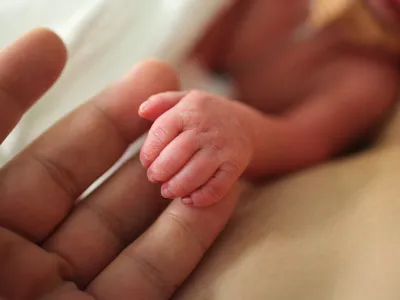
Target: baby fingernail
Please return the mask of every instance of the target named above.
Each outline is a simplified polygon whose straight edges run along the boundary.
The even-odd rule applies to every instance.
[[[145,156],[142,152],[140,156],[140,161],[143,167],[147,168],[150,167],[151,163],[151,161],[150,160],[146,158],[146,154]]]
[[[147,171],[147,176],[149,181],[153,183],[157,183],[157,181],[155,177],[151,168],[150,167]]]
[[[149,98],[141,104],[139,108],[139,112],[144,112],[148,107],[151,102],[153,102],[154,96],[152,96]]]
[[[191,198],[187,197],[186,198],[182,198],[182,201],[185,205],[192,206],[194,205],[194,203]]]
[[[154,178],[151,174],[150,176],[149,174],[148,179],[151,183],[158,183],[158,182],[155,178],[155,176]]]
[[[139,112],[143,112],[146,108],[148,105],[148,101],[146,101],[142,103],[139,108]]]
[[[170,190],[167,184],[161,187],[161,193],[164,198],[170,199],[174,197],[173,193]]]

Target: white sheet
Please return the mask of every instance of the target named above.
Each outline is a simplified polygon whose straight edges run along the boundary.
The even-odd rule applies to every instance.
[[[146,58],[153,57],[166,60],[178,68],[182,73],[182,78],[186,80],[186,87],[208,88],[209,84],[205,77],[199,77],[199,67],[186,63],[187,54],[205,27],[218,12],[228,6],[231,0],[63,0],[0,0],[0,48],[9,43],[25,32],[35,27],[44,26],[55,30],[66,43],[69,53],[69,62],[60,80],[44,98],[26,115],[21,123],[3,144],[0,149],[0,164],[8,160],[57,120],[99,91],[108,84],[130,70],[134,64]]]

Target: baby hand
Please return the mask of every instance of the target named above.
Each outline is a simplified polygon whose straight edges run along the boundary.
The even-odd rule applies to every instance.
[[[234,102],[223,98],[197,91],[190,92],[171,92],[155,95],[141,105],[139,112],[140,116],[151,121],[155,121],[141,150],[140,160],[147,169],[149,181],[162,183],[161,192],[164,198],[172,199],[177,198],[182,198],[183,202],[192,206],[203,207],[211,205],[222,199],[241,175],[249,163],[252,153],[251,141],[243,120],[239,118]]]

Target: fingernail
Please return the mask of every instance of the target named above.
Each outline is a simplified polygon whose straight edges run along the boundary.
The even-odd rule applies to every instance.
[[[139,108],[139,112],[141,112],[145,111],[145,110],[148,105],[148,101],[146,101],[142,103]]]
[[[150,166],[150,162],[145,159],[140,159],[140,161],[142,165],[144,168],[148,168]]]
[[[168,184],[163,184],[165,185],[162,185],[161,189],[161,193],[164,198],[170,199],[174,198],[174,196],[173,194],[170,190]]]
[[[149,168],[151,164],[151,161],[147,159],[145,155],[141,153],[140,156],[140,161],[143,167],[145,168]]]
[[[158,182],[153,175],[149,175],[148,178],[148,180],[152,183],[158,183]]]
[[[156,180],[152,170],[152,168],[149,168],[147,171],[147,176],[149,181],[153,183],[157,183],[157,180]]]
[[[181,199],[184,204],[190,206],[194,206],[194,203],[191,198],[187,197]]]

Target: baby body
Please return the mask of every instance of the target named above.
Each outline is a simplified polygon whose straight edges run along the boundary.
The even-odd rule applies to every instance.
[[[293,33],[300,33],[297,29],[310,27],[303,26],[309,4],[306,0],[252,0],[239,0],[228,13],[219,20],[199,45],[194,53],[213,71],[223,71],[231,76],[236,92],[235,99],[228,99],[199,91],[169,92],[153,96],[140,107],[139,115],[154,122],[141,151],[141,161],[148,170],[149,181],[162,184],[161,191],[163,196],[170,199],[181,198],[188,205],[199,207],[209,206],[223,199],[237,179],[244,174],[252,178],[266,178],[301,169],[331,158],[345,149],[383,119],[397,98],[399,80],[396,42],[398,14],[395,0],[366,0],[362,3],[353,1],[358,7],[350,5],[348,11],[354,10],[346,20],[346,10],[323,24],[324,18],[314,18],[322,23],[313,25],[317,30],[299,40]],[[359,38],[355,33],[364,33],[362,26],[356,27],[352,17],[362,10],[364,20],[368,19],[380,30],[391,33],[384,39],[374,35]]]

